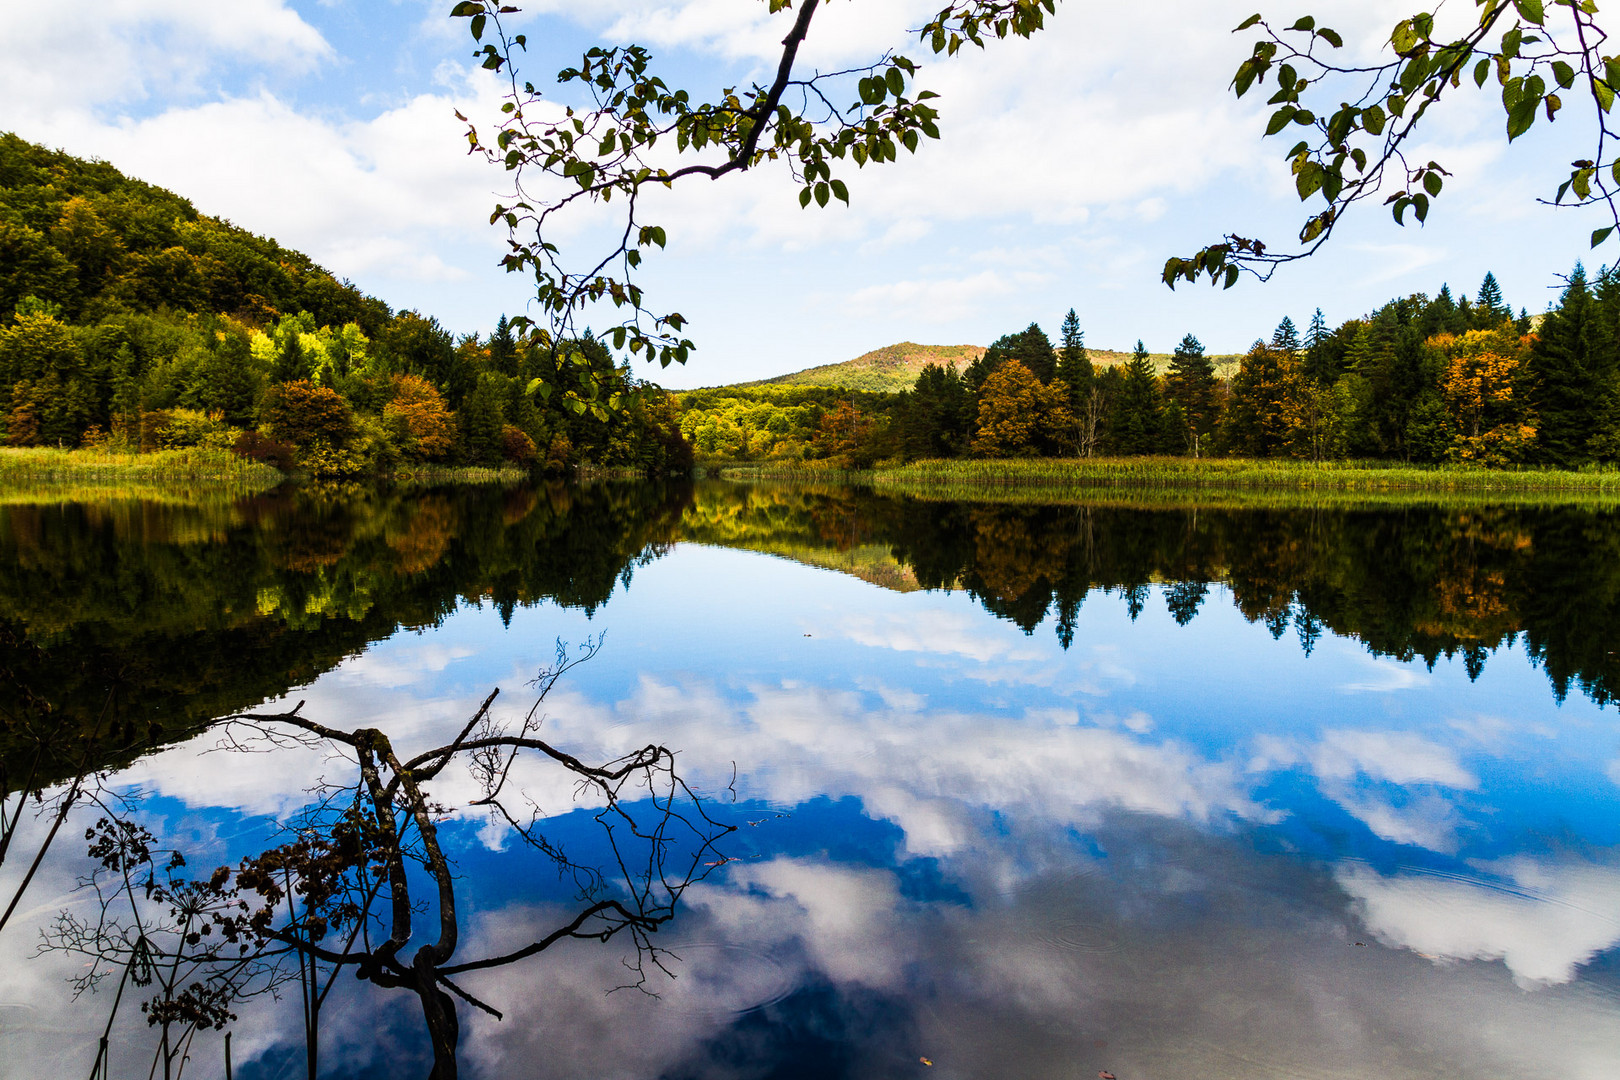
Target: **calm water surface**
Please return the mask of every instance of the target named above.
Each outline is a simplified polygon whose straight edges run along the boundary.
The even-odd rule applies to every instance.
[[[351,783],[354,766],[330,746],[224,751],[214,717],[263,705],[349,729],[375,725],[405,754],[451,741],[493,687],[497,717],[517,723],[557,645],[604,638],[595,657],[568,672],[543,702],[544,739],[591,763],[662,744],[717,825],[673,911],[643,951],[629,938],[565,941],[519,963],[457,975],[458,986],[503,1015],[459,1007],[461,1073],[481,1077],[1313,1077],[1611,1077],[1620,1074],[1620,741],[1610,697],[1620,682],[1620,519],[1604,511],[1496,506],[1262,509],[1114,504],[1017,507],[914,501],[843,489],[607,487],[263,498],[230,505],[0,506],[0,749],[8,790],[68,782],[84,762],[107,771],[103,801],[184,855],[197,877],[278,844],[323,783]],[[0,936],[0,1077],[91,1075],[119,977],[75,998],[72,980],[106,963],[41,946],[66,912],[94,916],[84,831],[107,810],[85,803],[69,815]],[[440,832],[455,869],[460,958],[500,955],[543,937],[578,912],[581,884],[479,807],[476,777],[460,760],[434,781]],[[432,1061],[415,997],[342,975],[319,1021],[323,1075],[426,1076]],[[578,863],[606,867],[606,893],[633,888],[574,778],[545,762],[526,762],[511,780],[524,812]],[[307,1075],[297,988],[235,1004],[233,1075],[247,1078]],[[147,1076],[156,1040],[130,986],[108,1032],[107,1075]],[[0,906],[9,903],[52,823],[28,804],[0,870]],[[192,1038],[185,1075],[224,1075],[222,1035],[211,1029]]]

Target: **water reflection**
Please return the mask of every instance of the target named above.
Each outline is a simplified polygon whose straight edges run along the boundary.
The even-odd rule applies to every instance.
[[[561,941],[536,966],[455,972],[456,985],[504,1016],[458,1005],[462,1070],[486,1076],[1120,1076],[1610,1076],[1620,1064],[1620,748],[1608,711],[1609,515],[1579,510],[1461,507],[1296,510],[935,505],[854,492],[702,486],[690,493],[587,492],[521,544],[482,510],[464,510],[432,568],[440,605],[431,621],[410,621],[432,589],[374,588],[377,640],[299,680],[267,681],[265,712],[292,706],[417,747],[451,742],[493,685],[504,722],[522,719],[507,702],[554,640],[609,629],[606,651],[548,699],[543,738],[589,762],[612,761],[650,745],[673,747],[684,779],[735,828],[656,936],[670,972],[649,996],[612,993],[637,950]],[[234,861],[307,805],[309,782],[337,766],[306,747],[259,757],[250,770],[220,769],[213,732],[136,760],[107,779],[108,791],[145,790],[141,819],[164,843],[196,852],[194,867]],[[498,955],[568,922],[574,884],[523,864],[509,833],[469,807],[482,791],[473,772],[446,769],[434,782],[453,863],[462,955]],[[35,928],[72,903],[83,852],[57,845],[32,888],[25,920],[0,935],[0,1043],[34,1075],[84,1068],[96,1042],[48,958],[26,962]],[[419,1016],[341,979],[322,1019],[327,1076],[426,1074],[432,1063]],[[254,1001],[234,1026],[239,1076],[303,1075],[298,1011]],[[540,769],[521,777],[547,835],[597,860],[569,777]],[[311,564],[272,565],[288,595],[380,548],[359,529]],[[253,617],[308,635],[350,619],[343,605],[254,606]],[[599,599],[564,588],[535,552],[590,552]],[[485,585],[502,558],[529,566],[530,597],[502,609]],[[620,501],[617,533],[572,512],[591,498]],[[514,495],[467,497],[483,508]]]

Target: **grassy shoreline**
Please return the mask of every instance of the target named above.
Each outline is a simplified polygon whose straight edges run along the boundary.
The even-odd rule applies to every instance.
[[[965,460],[927,460],[872,472],[873,486],[1037,487],[1060,490],[1143,489],[1389,493],[1478,494],[1581,494],[1620,498],[1620,469],[1560,470],[1534,468],[1499,470],[1453,466],[1425,467],[1373,462],[1306,462],[1216,458],[1140,457],[1132,458]]]
[[[108,498],[173,494],[252,495],[274,488],[287,478],[272,466],[245,459],[227,451],[195,449],[161,451],[144,454],[96,449],[0,448],[0,497],[8,501],[40,497],[56,501],[68,496],[79,498]]]
[[[1076,504],[1165,508],[1195,506],[1264,508],[1367,505],[1426,505],[1438,502],[1468,506],[1576,503],[1607,506],[1620,505],[1620,469],[1570,471],[1545,469],[1489,470],[1480,468],[1405,466],[1380,462],[1306,462],[1216,458],[1138,457],[1073,459],[929,460],[859,472],[797,464],[784,466],[761,463],[710,465],[708,475],[741,482],[854,484],[919,499],[1014,504]]]

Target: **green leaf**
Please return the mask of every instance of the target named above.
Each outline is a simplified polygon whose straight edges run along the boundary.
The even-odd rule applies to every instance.
[[[1591,237],[1591,247],[1595,248],[1610,236],[1615,230],[1615,226],[1609,226],[1592,231]]]
[[[1324,171],[1322,166],[1314,162],[1307,162],[1301,168],[1296,178],[1296,187],[1301,201],[1306,200],[1322,187]]]
[[[1312,31],[1315,27],[1315,22],[1314,17],[1307,15],[1297,20],[1289,29],[1295,31]]]
[[[847,187],[843,181],[835,179],[830,182],[832,194],[847,205],[849,204],[849,198]]]
[[[1375,103],[1362,111],[1362,125],[1369,134],[1377,136],[1383,132],[1386,122],[1386,117],[1383,109]]]
[[[800,191],[799,200],[801,208],[807,208],[813,196],[813,192],[811,187],[807,186]]]
[[[1245,20],[1234,29],[1234,33],[1241,32],[1259,23],[1262,19],[1262,14],[1256,13]]]
[[[1396,53],[1403,55],[1417,44],[1418,37],[1413,27],[1412,20],[1404,20],[1397,24],[1392,32],[1389,40]]]
[[[1561,60],[1555,60],[1551,66],[1556,80],[1560,88],[1567,89],[1573,85],[1575,72],[1572,66]]]
[[[1274,113],[1269,122],[1265,134],[1269,137],[1285,129],[1293,118],[1298,109],[1291,105],[1285,105]]]
[[[1506,131],[1510,141],[1525,133],[1533,125],[1540,102],[1536,98],[1526,95],[1519,100],[1509,112],[1506,127]]]
[[[483,5],[477,0],[460,0],[451,11],[450,17],[454,18],[475,16],[482,13]]]
[[[818,181],[814,186],[813,192],[815,200],[819,207],[825,207],[828,203],[830,196],[830,189],[827,183]]]
[[[1437,173],[1431,171],[1424,174],[1423,179],[1423,184],[1426,191],[1433,196],[1440,194],[1443,184],[1442,177]]]
[[[1491,61],[1487,58],[1479,60],[1475,67],[1473,76],[1477,86],[1482,87],[1489,77]]]
[[[905,79],[903,73],[896,67],[890,67],[886,77],[887,88],[892,95],[897,98],[903,95],[905,88]]]
[[[481,40],[482,34],[487,18],[484,14],[480,13],[472,17],[470,25],[470,31],[475,40]]]
[[[1513,0],[1515,7],[1521,16],[1527,21],[1541,26],[1544,21],[1544,13],[1542,0]]]
[[[1343,48],[1343,39],[1339,33],[1329,28],[1322,28],[1316,32],[1318,37],[1326,41],[1334,48]]]

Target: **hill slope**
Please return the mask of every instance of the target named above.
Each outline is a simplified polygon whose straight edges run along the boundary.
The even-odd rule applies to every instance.
[[[932,346],[901,342],[865,354],[852,360],[822,365],[767,379],[737,384],[741,386],[837,386],[852,390],[887,392],[891,393],[910,389],[924,366],[929,363],[953,366],[960,372],[986,351],[983,345]],[[1094,366],[1100,369],[1129,362],[1132,353],[1103,349],[1088,349],[1087,354]],[[1210,355],[1220,377],[1229,378],[1235,373],[1240,355]],[[1170,354],[1151,353],[1150,358],[1158,374],[1163,375],[1168,371],[1172,358]]]
[[[985,347],[972,345],[928,346],[906,341],[869,352],[853,360],[817,366],[801,371],[741,385],[840,386],[855,390],[894,392],[911,389],[924,366],[930,363],[956,367],[959,372],[985,352]]]

